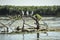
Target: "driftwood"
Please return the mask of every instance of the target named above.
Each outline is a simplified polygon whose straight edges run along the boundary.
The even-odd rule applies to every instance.
[[[37,16],[35,16],[35,18],[31,16],[30,16],[32,19],[36,21],[37,29],[38,31],[39,27],[39,22],[37,18]]]

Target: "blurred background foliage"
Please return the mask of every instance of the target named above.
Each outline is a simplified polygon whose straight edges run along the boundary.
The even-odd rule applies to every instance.
[[[28,15],[26,13],[26,11],[28,11],[30,15],[33,10],[33,15],[38,14],[42,16],[58,16],[56,17],[60,16],[60,6],[13,6],[9,5],[1,6],[0,4],[0,16],[4,16],[9,15],[13,16],[14,15],[18,15],[22,16],[22,11],[24,11],[24,15]]]

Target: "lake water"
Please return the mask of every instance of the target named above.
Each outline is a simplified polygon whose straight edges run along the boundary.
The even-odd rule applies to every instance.
[[[37,33],[25,33],[25,34],[0,34],[0,40],[60,40],[60,32],[47,32],[47,34],[44,34],[44,33],[39,33],[39,37],[37,37]],[[48,35],[47,35],[48,34]]]

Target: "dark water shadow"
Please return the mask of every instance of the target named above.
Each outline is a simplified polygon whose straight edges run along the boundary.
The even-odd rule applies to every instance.
[[[37,33],[37,40],[39,40],[39,33]]]

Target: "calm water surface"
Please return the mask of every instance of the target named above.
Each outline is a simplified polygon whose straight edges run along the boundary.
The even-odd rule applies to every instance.
[[[60,32],[47,32],[47,34],[44,33],[39,33],[39,37],[37,37],[38,34],[37,33],[28,33],[29,34],[25,33],[25,34],[0,34],[0,40],[60,40]],[[47,35],[48,34],[48,35]]]

